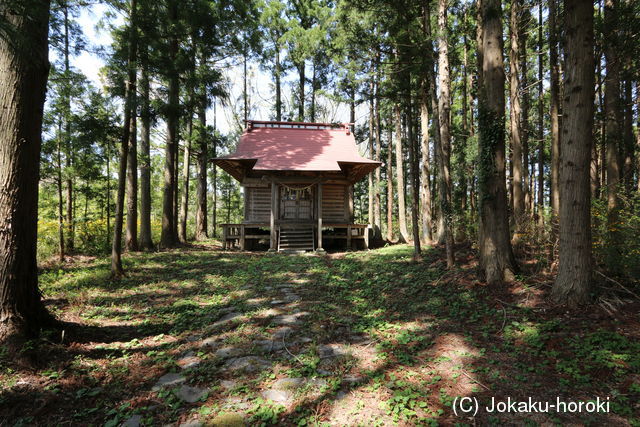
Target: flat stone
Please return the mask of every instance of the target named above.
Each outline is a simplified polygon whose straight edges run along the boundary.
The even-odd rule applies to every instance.
[[[326,345],[322,345],[318,347],[318,354],[321,359],[331,358],[344,356],[348,354],[340,345],[336,344],[330,344]]]
[[[220,339],[217,337],[210,337],[205,339],[200,343],[199,347],[202,348],[208,347],[213,348],[217,347],[220,343]]]
[[[257,306],[262,304],[267,300],[264,298],[253,298],[246,300],[246,304],[250,306]]]
[[[298,339],[298,342],[304,344],[313,342],[313,339],[312,339],[308,337],[302,337]]]
[[[284,298],[285,298],[286,301],[290,302],[297,301],[301,299],[299,295],[291,293],[287,293]]]
[[[182,385],[176,394],[180,399],[189,403],[194,403],[198,401],[205,396],[208,392],[208,390],[203,388],[195,387],[184,385]]]
[[[327,381],[323,379],[317,378],[311,378],[313,379],[309,379],[306,381],[309,385],[320,388],[327,386]]]
[[[224,359],[241,356],[244,352],[242,349],[236,347],[230,346],[226,346],[228,347],[223,347],[219,349],[214,353],[217,358]]]
[[[176,373],[168,373],[159,378],[156,384],[153,386],[152,391],[157,391],[164,387],[180,385],[186,381],[186,379],[183,375]]]
[[[354,375],[347,375],[343,377],[342,382],[347,384],[349,385],[356,384],[360,383],[364,381],[364,378],[360,376]]]
[[[333,400],[338,401],[340,401],[346,398],[348,394],[343,391],[339,391],[336,395],[335,399]]]
[[[275,324],[282,325],[290,325],[299,324],[300,322],[297,316],[292,314],[293,315],[282,315],[274,318],[273,320]]]
[[[229,322],[233,320],[240,319],[238,318],[242,317],[242,313],[238,312],[230,312],[221,317],[219,320],[214,323],[215,324],[220,323],[224,323]]]
[[[273,335],[274,339],[282,339],[282,338],[287,336],[294,332],[294,329],[290,327],[281,327],[276,330]]]
[[[231,380],[224,380],[220,382],[220,386],[227,390],[230,390],[236,388],[238,384],[237,381]]]
[[[224,370],[234,372],[239,371],[251,373],[260,371],[269,368],[271,365],[271,363],[265,359],[255,356],[246,356],[230,359],[226,362],[224,366]]]
[[[177,360],[177,365],[182,369],[188,369],[197,367],[201,363],[201,359],[195,355],[192,351],[190,351]]]
[[[200,340],[201,337],[197,335],[191,335],[187,337],[186,336],[186,341],[189,342],[194,342]]]
[[[141,423],[143,418],[142,415],[133,415],[123,422],[120,426],[123,427],[136,427],[140,426]]]
[[[271,308],[266,310],[265,310],[260,313],[260,317],[272,317],[280,315],[282,313],[279,309],[275,308]]]
[[[179,423],[179,427],[202,427],[205,425],[198,419],[193,419],[180,424]]]
[[[239,414],[233,413],[223,413],[219,414],[215,417],[209,422],[211,426],[216,427],[242,427],[246,425],[243,416]]]
[[[333,373],[327,370],[321,369],[317,369],[316,372],[320,375],[326,376],[330,376],[334,374]]]
[[[293,390],[301,388],[305,384],[306,380],[303,378],[283,378],[274,382],[273,389],[278,390]]]
[[[278,351],[283,349],[284,345],[281,341],[269,340],[257,340],[252,342],[252,345],[258,347],[262,350],[266,352]]]
[[[281,390],[271,389],[265,391],[261,393],[263,398],[277,402],[282,403],[288,402],[291,398],[291,394],[289,391]]]
[[[281,300],[273,300],[269,303],[272,305],[280,305],[285,303],[287,301]]]

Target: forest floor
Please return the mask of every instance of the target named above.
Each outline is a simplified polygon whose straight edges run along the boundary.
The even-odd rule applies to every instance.
[[[68,324],[63,336],[46,335],[26,349],[38,358],[29,366],[20,365],[0,351],[0,425],[233,425],[532,425],[543,424],[640,425],[640,303],[630,300],[619,306],[595,304],[575,314],[553,307],[546,298],[552,277],[524,273],[515,284],[491,289],[477,279],[476,262],[470,250],[460,249],[458,269],[446,272],[441,249],[426,248],[423,262],[411,262],[412,247],[400,245],[373,250],[316,256],[224,251],[215,242],[165,252],[125,254],[126,279],[110,280],[108,258],[76,257],[66,265],[44,268],[39,279],[49,309]],[[502,413],[488,412],[492,400],[567,402],[608,400],[610,413]],[[477,415],[455,413],[460,397],[476,398],[480,405]],[[624,297],[610,297],[608,304]]]

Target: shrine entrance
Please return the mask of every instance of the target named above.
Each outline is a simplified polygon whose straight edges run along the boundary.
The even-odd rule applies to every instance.
[[[301,222],[313,220],[314,196],[313,185],[304,187],[288,186],[280,185],[280,220],[299,221]]]

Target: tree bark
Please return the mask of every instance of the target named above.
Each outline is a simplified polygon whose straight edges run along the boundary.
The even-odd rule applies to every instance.
[[[127,80],[125,84],[125,100],[124,109],[123,132],[120,149],[118,184],[114,225],[114,232],[112,244],[111,269],[111,273],[113,277],[121,277],[124,273],[121,260],[122,242],[122,233],[127,167],[128,153],[132,116],[134,114],[136,69],[137,53],[137,0],[131,0],[130,6],[129,29],[129,41],[127,65]]]
[[[538,178],[538,194],[537,192],[538,223],[541,228],[544,226],[544,102],[543,79],[543,33],[542,2],[538,6]]]
[[[520,74],[520,52],[521,13],[521,0],[513,0],[510,13],[510,38],[511,42],[510,51],[510,100],[511,104],[510,113],[510,124],[511,146],[512,159],[511,160],[512,168],[513,214],[515,227],[512,241],[514,245],[519,244],[524,228],[524,219],[525,213],[524,200],[522,154],[521,126],[522,120]]]
[[[421,200],[420,204],[421,208],[422,242],[425,244],[430,244],[433,238],[432,233],[432,225],[431,227],[432,215],[431,202],[432,202],[430,177],[431,173],[430,168],[429,133],[429,113],[427,104],[428,102],[427,84],[426,79],[423,79],[421,95],[421,146],[422,156],[421,181]]]
[[[510,242],[505,179],[505,132],[504,128],[505,110],[504,94],[505,82],[502,38],[501,5],[499,0],[483,0],[479,25],[482,32],[482,44],[479,49],[482,60],[481,83],[479,101],[479,212],[479,236],[478,243],[480,255],[480,266],[484,272],[487,283],[494,284],[513,280],[516,266]]]
[[[208,237],[207,224],[207,173],[208,151],[208,136],[206,130],[206,97],[205,88],[203,87],[200,94],[200,98],[198,106],[198,130],[199,148],[197,160],[198,162],[198,174],[196,194],[197,199],[196,220],[195,239],[199,241],[206,239]]]
[[[64,224],[65,224],[63,212],[63,204],[64,206],[63,194],[62,159],[61,153],[62,151],[61,143],[62,145],[62,121],[60,120],[58,127],[57,156],[57,181],[56,179],[58,198],[58,223],[59,245],[59,261],[64,263],[65,257],[65,247]]]
[[[605,0],[604,31],[604,50],[606,62],[605,91],[604,95],[606,124],[606,145],[607,227],[609,234],[609,243],[611,251],[610,265],[615,265],[619,258],[618,253],[620,240],[619,217],[620,203],[619,198],[620,172],[619,146],[623,140],[620,83],[620,59],[618,52],[619,35],[618,30],[618,0]]]
[[[561,115],[560,110],[560,95],[558,53],[558,27],[556,23],[557,10],[556,3],[557,0],[549,0],[549,50],[550,72],[550,92],[551,156],[551,207],[552,215],[551,224],[552,236],[557,238],[558,230],[558,218],[560,198],[559,189],[560,147],[560,119]]]
[[[374,223],[374,240],[378,241],[382,239],[381,199],[381,167],[375,169],[374,192],[374,209],[373,213]],[[379,93],[380,89],[380,77],[379,64],[376,64],[376,79],[374,97],[375,104],[374,108],[375,130],[375,153],[374,160],[380,161],[381,151],[380,107],[380,97]]]
[[[298,121],[304,122],[305,116],[305,82],[305,63],[304,59],[301,63],[297,64],[298,71],[299,77],[299,83],[298,94],[299,98],[298,113]]]
[[[589,168],[592,139],[594,95],[593,14],[593,4],[580,0],[565,0],[565,41],[565,57],[563,121],[563,136],[561,140],[560,194],[559,261],[558,274],[553,286],[551,296],[556,302],[575,306],[589,302],[592,276],[590,202]]]
[[[281,89],[281,72],[280,51],[280,47],[276,42],[275,47],[275,85],[276,99],[275,101],[276,117],[277,122],[282,120],[282,112]]]
[[[440,128],[440,142],[438,146],[440,151],[439,171],[440,193],[440,205],[443,218],[443,227],[447,264],[448,269],[453,267],[455,262],[454,257],[452,224],[453,220],[451,176],[450,168],[451,146],[450,117],[451,106],[450,83],[450,75],[448,55],[447,0],[438,0],[438,71],[440,95],[438,99],[438,112]]]
[[[38,207],[38,188],[42,122],[47,80],[49,68],[47,43],[49,14],[49,1],[30,2],[29,8],[22,4],[0,5],[0,20],[18,36],[19,40],[0,35],[0,101],[0,139],[2,143],[0,154],[0,277],[0,342],[6,345],[11,351],[25,339],[37,335],[42,327],[54,323],[54,319],[47,311],[42,301],[38,285],[38,271],[36,258]]]
[[[146,47],[143,47],[141,54],[142,64],[140,84],[141,88],[141,113],[140,158],[139,169],[140,167],[140,228],[139,245],[142,250],[153,250],[153,245],[151,227],[151,187],[150,142],[151,122],[150,99],[150,85],[149,80]]]
[[[369,124],[368,147],[369,157],[374,157],[374,137],[375,129],[374,106],[374,100],[375,84],[373,78],[370,82],[369,109]],[[372,228],[375,236],[374,197],[375,190],[374,185],[374,173],[373,171],[368,174],[368,224]]]
[[[412,204],[411,208],[413,241],[414,251],[413,260],[418,262],[421,258],[421,254],[420,235],[418,218],[419,202],[419,162],[417,153],[418,149],[413,130],[413,111],[411,92],[410,88],[406,89],[406,108],[407,138],[409,147],[411,188],[412,190]],[[407,73],[407,82],[411,81],[410,73]]]
[[[170,36],[169,47],[169,57],[170,61],[169,70],[169,82],[167,116],[167,130],[164,171],[163,206],[162,228],[161,235],[161,245],[166,248],[174,247],[177,243],[177,236],[175,228],[174,201],[176,184],[175,179],[177,144],[177,131],[179,110],[179,77],[176,63],[178,51],[178,38],[174,30]],[[176,25],[178,18],[178,8],[176,0],[172,0],[169,4],[169,20]]]
[[[398,215],[399,229],[400,235],[398,240],[402,243],[407,243],[409,240],[406,221],[406,210],[404,190],[405,185],[404,181],[403,160],[402,135],[402,121],[401,116],[400,107],[397,102],[394,106],[395,142],[396,171],[396,175],[398,199]]]
[[[624,123],[623,127],[624,145],[623,178],[625,194],[631,195],[633,191],[633,177],[635,158],[635,144],[633,132],[633,105],[631,77],[628,72],[624,82]],[[630,65],[626,68],[630,68]]]
[[[187,118],[187,136],[184,147],[183,170],[182,174],[183,182],[182,200],[180,206],[181,210],[180,214],[179,233],[179,239],[181,243],[187,243],[187,226],[188,214],[189,192],[190,170],[191,146],[193,119],[191,111],[189,113],[190,117]]]
[[[392,145],[393,137],[391,126],[388,126],[388,131],[387,163],[386,167],[387,185],[387,224],[386,237],[388,242],[393,242],[393,169],[392,165],[393,157],[393,149]]]
[[[137,156],[137,121],[135,116],[136,106],[135,101],[132,107],[132,116],[130,122],[130,128],[128,154],[128,161],[127,184],[126,192],[127,206],[127,213],[125,237],[125,246],[128,251],[139,251],[137,236],[138,210],[137,212],[138,202],[137,194],[138,192],[138,186],[137,171],[138,167]],[[135,81],[132,90],[136,91]]]

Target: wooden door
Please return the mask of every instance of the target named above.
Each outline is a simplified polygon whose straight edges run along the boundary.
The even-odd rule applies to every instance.
[[[286,187],[281,187],[280,192],[280,219],[295,221],[313,220],[313,193],[312,188],[299,189]]]

